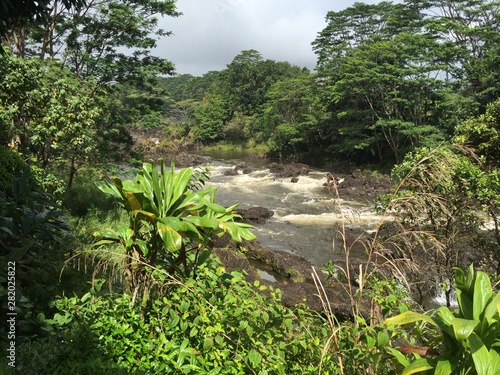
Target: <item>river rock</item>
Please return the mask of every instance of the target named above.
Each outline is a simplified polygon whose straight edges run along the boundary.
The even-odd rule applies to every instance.
[[[345,196],[372,196],[374,197],[380,194],[387,194],[392,190],[393,186],[389,175],[373,174],[370,172],[363,172],[359,170],[356,170],[349,174],[340,174],[333,172],[327,173],[325,177],[326,181],[323,185],[332,192],[336,188],[340,197]]]
[[[266,222],[266,220],[273,216],[274,212],[266,208],[262,207],[253,207],[246,209],[236,209],[234,213],[240,214],[244,222],[253,223],[257,223],[262,224]]]
[[[247,280],[252,286],[256,279],[262,284],[272,286],[281,290],[282,294],[282,302],[285,306],[292,307],[302,303],[315,311],[322,312],[327,308],[340,320],[353,319],[351,300],[346,291],[346,287],[337,280],[330,280],[327,274],[317,269],[315,273],[319,277],[315,280],[322,285],[322,298],[319,298],[319,293],[313,278],[314,269],[312,263],[304,258],[285,251],[266,248],[256,241],[245,241],[237,243],[226,236],[224,236],[215,240],[214,253],[223,263],[228,273],[234,270],[242,271],[247,274]],[[280,281],[272,281],[260,278],[254,265],[260,262],[280,277]],[[361,315],[370,317],[370,305],[369,301],[362,300],[359,306]]]
[[[300,175],[308,174],[310,170],[309,166],[305,164],[297,163],[283,164],[275,163],[271,163],[268,167],[271,173],[275,174],[277,178],[278,177],[282,177],[286,178],[291,177],[297,177]]]
[[[245,162],[244,162],[237,164],[237,165],[230,169],[227,169],[224,173],[224,175],[229,176],[234,176],[239,174],[241,170],[242,175],[243,174],[248,174],[252,172],[253,170],[247,166]]]

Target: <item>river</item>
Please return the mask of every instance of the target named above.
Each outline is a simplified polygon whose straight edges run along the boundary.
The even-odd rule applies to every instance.
[[[334,200],[333,195],[323,185],[326,181],[326,170],[312,169],[309,174],[299,176],[297,183],[292,183],[290,178],[276,178],[263,163],[244,161],[253,172],[245,174],[241,172],[235,176],[228,176],[223,173],[242,161],[243,154],[225,153],[227,154],[209,153],[202,156],[210,156],[210,162],[206,164],[211,172],[211,178],[207,186],[217,186],[217,202],[225,206],[240,203],[239,208],[264,207],[275,213],[265,224],[255,224],[254,233],[261,244],[272,249],[284,250],[303,257],[319,267],[331,260],[344,259],[344,253],[338,241],[334,241],[334,236],[339,225],[344,222],[349,233],[354,234],[373,231],[383,218],[376,214],[374,208],[374,198],[362,197]],[[340,213],[338,202],[342,208]],[[359,247],[356,251],[361,251]]]

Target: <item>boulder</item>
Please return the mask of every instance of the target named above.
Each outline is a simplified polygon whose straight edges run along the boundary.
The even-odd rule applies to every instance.
[[[224,172],[224,175],[230,176],[234,176],[239,174],[240,170],[242,174],[248,174],[252,172],[253,170],[247,166],[245,162],[243,162],[238,164],[232,168],[228,169]]]
[[[274,212],[266,208],[262,207],[253,207],[246,209],[236,209],[234,213],[240,214],[244,222],[253,223],[257,223],[262,224],[266,222],[266,220],[273,216]]]
[[[296,163],[285,164],[271,163],[268,167],[271,173],[275,174],[277,178],[278,177],[282,177],[286,178],[291,177],[297,177],[300,175],[309,174],[310,168],[306,164]]]
[[[269,285],[282,290],[282,302],[285,306],[292,307],[302,303],[315,311],[322,313],[326,306],[340,320],[353,319],[351,300],[346,291],[347,287],[338,280],[328,279],[328,275],[316,268],[316,273],[322,286],[322,298],[319,297],[319,293],[313,278],[313,264],[304,258],[288,252],[266,248],[256,241],[245,241],[239,244],[225,236],[216,240],[214,250],[214,254],[220,258],[228,273],[234,270],[246,272],[248,283],[253,284],[256,279],[262,284]],[[260,278],[258,268],[269,270],[278,276],[276,282]],[[370,301],[362,300],[359,306],[361,314],[368,318],[370,314]]]

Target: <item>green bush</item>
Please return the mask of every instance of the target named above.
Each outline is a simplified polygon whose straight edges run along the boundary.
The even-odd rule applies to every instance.
[[[29,336],[42,334],[45,324],[41,314],[50,314],[49,302],[61,291],[61,269],[64,263],[69,247],[71,236],[64,212],[59,209],[52,196],[38,191],[37,186],[29,173],[29,168],[18,178],[14,180],[12,196],[8,196],[4,192],[0,192],[0,269],[7,271],[8,266],[15,265],[17,327],[17,337]],[[7,298],[1,298],[0,305],[0,314],[7,317]],[[7,294],[5,279],[0,275],[0,298]],[[0,325],[0,345],[6,338],[5,331],[6,325]]]
[[[74,187],[71,189],[67,190],[63,197],[63,205],[73,216],[82,217],[86,215],[94,209],[104,213],[114,211],[118,208],[114,199],[103,193],[92,183],[85,183]]]
[[[20,175],[26,167],[27,165],[22,159],[20,155],[15,152],[4,147],[0,145],[0,191],[5,192],[8,196],[12,195],[12,186],[14,177]]]
[[[100,374],[112,368],[131,374],[185,374],[189,373],[204,374],[317,374],[318,368],[328,329],[321,318],[304,309],[287,310],[280,302],[280,292],[269,288],[267,297],[260,293],[266,288],[257,284],[252,287],[245,282],[242,274],[235,272],[228,274],[218,262],[209,266],[200,267],[198,280],[191,280],[183,284],[176,284],[168,293],[154,301],[152,309],[143,316],[140,307],[132,304],[129,295],[108,296],[99,292],[102,282],[96,282],[95,287],[82,297],[60,298],[55,305],[59,309],[52,322],[56,335],[52,338],[23,345],[18,354],[18,363],[31,371],[23,374],[43,374],[92,373],[91,369]],[[324,367],[326,373],[338,373],[336,364],[326,354]]]
[[[408,311],[386,320],[386,324],[395,326],[413,323],[417,321],[424,321],[436,330],[428,344],[438,355],[431,358],[423,358],[417,355],[415,359],[411,362],[398,351],[392,350],[393,354],[405,368],[403,374],[411,374],[433,370],[435,374],[447,375],[452,374],[468,374],[487,375],[500,373],[500,293],[494,293],[491,286],[490,278],[482,271],[475,272],[471,265],[466,273],[460,268],[455,268],[455,279],[458,304],[458,309],[452,311],[444,306],[437,309],[432,315],[422,314],[412,311]]]

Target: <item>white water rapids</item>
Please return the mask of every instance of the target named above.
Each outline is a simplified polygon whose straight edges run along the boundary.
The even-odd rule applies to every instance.
[[[212,159],[206,166],[211,170],[211,177],[206,186],[217,186],[217,202],[227,207],[240,202],[239,208],[244,209],[257,206],[267,208],[275,213],[265,224],[255,224],[254,233],[261,244],[272,249],[284,250],[302,256],[318,266],[344,257],[340,244],[334,244],[335,229],[343,220],[349,232],[356,233],[369,232],[378,226],[382,219],[374,210],[374,197],[368,200],[367,197],[340,199],[341,214],[338,209],[338,203],[324,186],[326,171],[311,170],[309,174],[299,176],[297,183],[292,183],[290,178],[277,178],[264,166],[247,164],[253,171],[247,174],[240,173],[235,176],[227,176],[223,173],[237,164],[242,160],[225,161]]]

